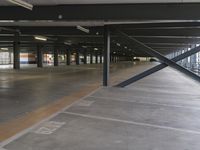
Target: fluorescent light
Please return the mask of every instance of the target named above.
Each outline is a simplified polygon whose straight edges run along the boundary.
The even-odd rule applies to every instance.
[[[72,43],[68,41],[69,42],[64,42],[65,45],[72,45]]]
[[[116,52],[112,52],[115,54],[116,54]]]
[[[8,51],[8,48],[0,48],[1,50]]]
[[[199,47],[200,45],[200,44],[196,44],[196,47]]]
[[[6,0],[14,4],[18,5],[27,9],[32,10],[33,9],[33,5],[22,0]]]
[[[188,50],[191,50],[191,48],[188,48]]]
[[[43,36],[35,36],[33,37],[37,40],[43,41],[47,41],[47,38]]]
[[[127,46],[123,47],[126,49],[127,49]]]
[[[77,30],[78,29],[84,32],[89,33],[90,31],[90,30],[85,28],[81,26],[77,26]]]
[[[14,20],[0,20],[0,23],[10,23],[14,22]]]
[[[94,48],[95,51],[99,50],[97,49],[99,48]]]
[[[116,43],[117,46],[121,46],[121,44],[120,43]]]
[[[82,46],[83,48],[87,48],[87,46]]]

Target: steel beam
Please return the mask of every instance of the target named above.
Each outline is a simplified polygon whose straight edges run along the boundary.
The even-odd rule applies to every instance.
[[[103,71],[103,86],[108,86],[109,76],[110,59],[110,41],[111,43],[110,38],[110,30],[109,26],[105,26],[104,29],[104,56]]]
[[[200,4],[196,3],[191,4],[185,3],[174,4],[170,3],[164,4],[120,4],[122,5],[116,4],[111,4],[97,5],[93,4],[79,5],[69,5],[47,6],[35,6],[32,12],[25,9],[19,7],[1,6],[0,9],[0,20],[49,20],[66,21],[89,20],[102,21],[105,20],[114,20],[118,21],[119,20],[127,21],[136,20],[134,21],[143,20],[141,22],[145,22],[144,20],[200,20],[200,15],[196,15],[200,13],[199,7],[200,9]],[[100,22],[101,25],[104,22]]]
[[[192,72],[177,64],[176,65],[176,61],[173,59],[171,60],[162,55],[153,49],[147,46],[141,42],[131,37],[130,37],[126,34],[117,29],[115,29],[115,31],[126,39],[131,42],[136,46],[150,55],[156,57],[163,62],[166,66],[170,66],[189,76],[194,79],[200,82],[200,77]],[[162,67],[166,67],[164,66],[156,66],[155,70],[149,70],[146,72],[145,73],[147,74],[143,74],[142,78],[148,74],[151,74],[152,71],[160,70]],[[120,85],[125,85],[123,84],[122,84]],[[137,76],[139,77],[141,76]]]

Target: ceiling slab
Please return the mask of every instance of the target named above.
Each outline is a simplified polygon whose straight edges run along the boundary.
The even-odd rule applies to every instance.
[[[34,5],[58,5],[75,4],[126,4],[143,3],[189,3],[196,3],[200,2],[200,0],[23,0]],[[0,3],[1,6],[5,6],[14,5],[5,0],[1,0]]]

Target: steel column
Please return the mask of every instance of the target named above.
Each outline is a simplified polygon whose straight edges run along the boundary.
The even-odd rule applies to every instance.
[[[66,50],[67,56],[67,63],[66,61],[67,65],[69,65],[71,64],[71,53],[70,49],[68,49]]]
[[[84,55],[84,64],[87,64],[87,50],[85,48]]]
[[[109,76],[110,59],[110,31],[109,26],[104,26],[104,57],[103,72],[103,86],[108,86]]]
[[[76,65],[80,65],[79,56],[80,56],[79,51],[80,50],[76,49]]]
[[[90,54],[90,64],[93,64],[93,51],[91,49]]]
[[[40,45],[37,45],[37,67],[42,68],[43,66],[43,59],[42,50]]]
[[[54,66],[58,66],[59,65],[58,58],[58,47],[56,47],[58,46],[54,47]]]
[[[96,52],[95,59],[95,63],[98,64],[98,52]]]
[[[19,37],[19,33],[15,33],[15,37],[13,45],[13,51],[14,59],[13,64],[14,62],[13,67],[15,69],[20,69],[20,44]]]

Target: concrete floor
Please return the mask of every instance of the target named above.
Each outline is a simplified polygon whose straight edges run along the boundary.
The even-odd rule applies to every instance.
[[[102,80],[102,66],[94,64],[92,65],[82,65],[78,66],[74,65],[70,66],[50,67],[40,68],[32,68],[32,65],[29,66],[30,68],[25,67],[18,71],[11,69],[4,69],[0,70],[0,105],[0,123],[6,122],[46,105],[55,101],[61,98],[79,90],[87,85],[97,82],[100,84]],[[117,64],[113,64],[111,69],[112,73],[116,73],[121,70],[132,67],[134,65],[131,63],[119,63]]]
[[[170,68],[167,68],[125,88],[116,88],[112,87],[106,88],[102,88],[88,96],[75,103],[58,114],[49,119],[44,121],[37,126],[29,129],[7,141],[1,143],[2,150],[81,150],[167,150],[199,150],[200,142],[200,84],[192,80],[180,73]],[[142,65],[138,70],[143,67]]]

